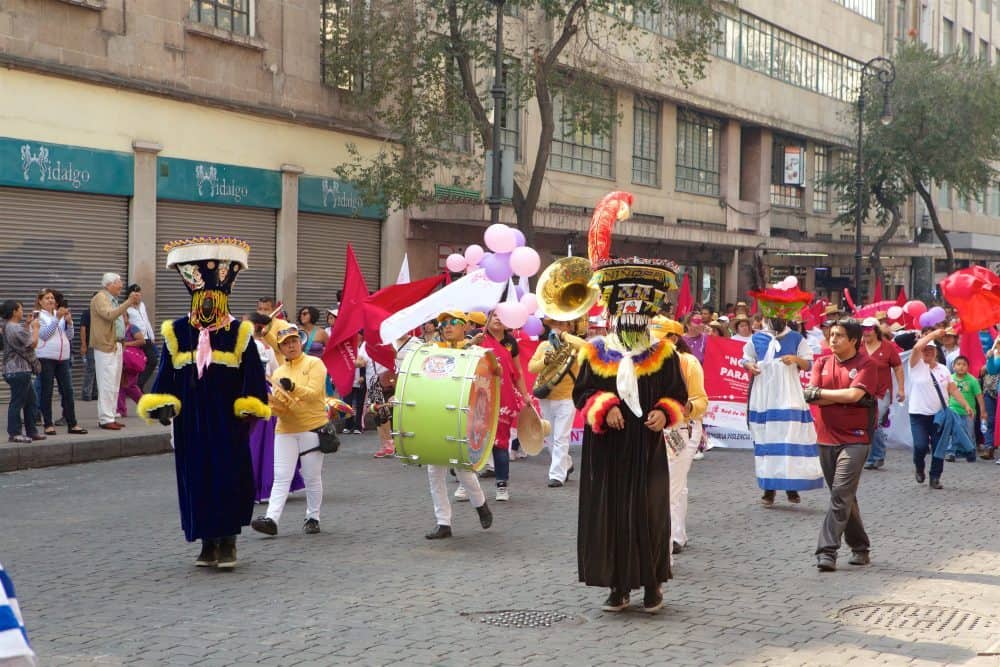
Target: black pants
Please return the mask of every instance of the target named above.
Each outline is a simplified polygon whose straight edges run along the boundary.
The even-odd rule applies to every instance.
[[[146,356],[146,365],[138,377],[137,384],[143,392],[147,391],[146,385],[157,369],[158,363],[158,349],[155,344],[148,340],[144,343],[143,350]]]

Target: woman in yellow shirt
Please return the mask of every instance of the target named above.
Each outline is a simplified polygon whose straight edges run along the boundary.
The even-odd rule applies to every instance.
[[[297,462],[301,460],[301,474],[305,483],[307,508],[303,531],[308,534],[320,533],[320,510],[323,494],[322,477],[323,453],[319,451],[319,435],[313,431],[325,425],[328,421],[325,397],[326,368],[320,359],[305,354],[297,325],[290,324],[276,332],[276,341],[284,360],[271,377],[273,392],[270,398],[271,411],[277,416],[274,445],[274,479],[266,515],[255,519],[250,523],[254,530],[269,535],[276,535],[279,521],[287,498]]]

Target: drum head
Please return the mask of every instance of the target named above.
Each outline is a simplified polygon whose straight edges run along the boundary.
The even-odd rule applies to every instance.
[[[499,388],[498,365],[493,353],[487,351],[479,359],[476,365],[468,399],[468,407],[466,427],[466,436],[468,440],[468,456],[473,470],[478,471],[485,467],[491,453],[498,423],[500,396]]]

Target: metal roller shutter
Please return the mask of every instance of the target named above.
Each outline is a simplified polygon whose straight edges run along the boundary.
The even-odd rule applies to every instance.
[[[312,305],[322,310],[334,306],[337,292],[342,289],[344,280],[346,251],[349,242],[352,246],[369,290],[374,291],[380,288],[380,266],[381,222],[374,220],[348,218],[300,212],[298,218],[297,309]]]
[[[101,275],[107,271],[127,276],[128,200],[120,197],[0,187],[0,300],[11,298],[22,301],[26,310],[33,309],[38,290],[49,288],[60,291],[66,296],[78,327],[80,315],[88,308],[91,295],[101,288]],[[79,358],[74,361],[74,387],[81,387],[83,363]],[[9,394],[6,383],[0,383],[0,401],[6,402]],[[74,354],[79,354],[79,334],[73,341]],[[53,405],[58,404],[57,393]]]
[[[229,301],[230,311],[238,320],[242,315],[255,311],[257,299],[264,296],[273,296],[275,291],[276,237],[276,215],[275,210],[162,201],[157,202],[157,253],[156,318],[158,322],[183,316],[190,308],[190,297],[176,270],[165,268],[166,256],[162,246],[171,241],[196,236],[232,236],[245,240],[250,244],[249,267],[236,281]]]

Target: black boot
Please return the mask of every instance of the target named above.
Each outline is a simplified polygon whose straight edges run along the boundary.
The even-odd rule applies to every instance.
[[[476,508],[482,528],[487,530],[492,525],[493,519],[493,515],[485,501],[483,505]]]
[[[438,525],[435,530],[426,534],[424,538],[431,540],[449,538],[452,536],[452,530],[450,526],[442,525]]]
[[[212,539],[203,539],[201,551],[195,562],[196,566],[201,567],[207,567],[216,566],[218,559],[218,545],[216,540]]]
[[[763,505],[768,507],[773,506],[775,497],[775,490],[765,490],[761,498],[761,502]]]
[[[797,504],[801,502],[800,494],[796,491],[787,491],[786,493],[787,499],[790,503]]]
[[[219,554],[217,566],[220,569],[232,569],[236,567],[237,563],[236,536],[227,536],[219,539]]]

